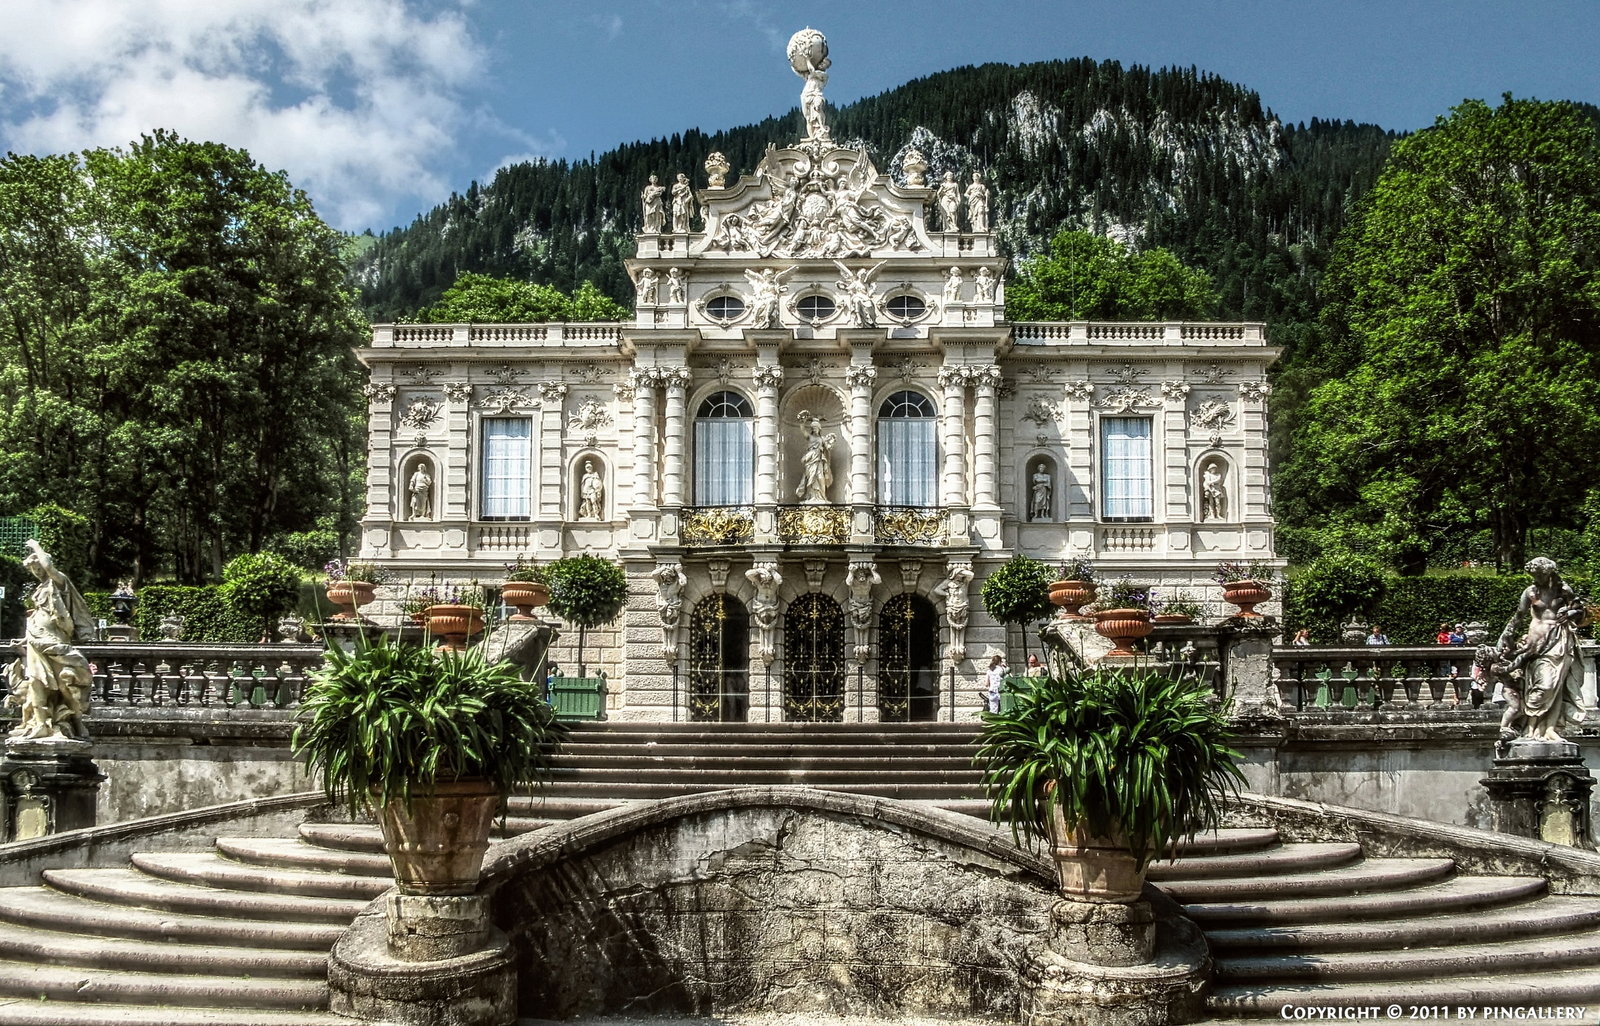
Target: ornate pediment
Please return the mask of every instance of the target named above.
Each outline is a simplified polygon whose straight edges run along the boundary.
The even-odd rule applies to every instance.
[[[863,151],[838,147],[822,140],[768,150],[752,176],[732,189],[705,192],[706,234],[695,255],[832,259],[914,253],[928,249],[921,195],[908,195],[881,176]]]

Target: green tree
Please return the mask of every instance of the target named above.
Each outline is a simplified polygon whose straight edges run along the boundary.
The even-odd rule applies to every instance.
[[[548,285],[468,272],[459,275],[437,302],[417,312],[414,319],[420,322],[445,323],[519,323],[565,321],[568,317],[569,300],[561,291]]]
[[[1408,572],[1419,572],[1441,539],[1488,528],[1500,563],[1521,566],[1530,527],[1575,525],[1600,427],[1600,152],[1594,122],[1574,105],[1507,98],[1498,108],[1469,100],[1426,131],[1399,143],[1358,217],[1340,237],[1331,274],[1332,319],[1347,340],[1341,373],[1310,393],[1281,482],[1284,515],[1292,524],[1323,527],[1329,537],[1382,556]]]
[[[1004,624],[1017,626],[1023,629],[1024,657],[1028,653],[1027,626],[1049,617],[1053,608],[1049,600],[1048,587],[1054,577],[1052,569],[1043,562],[1018,554],[991,572],[980,589],[980,596],[985,609],[992,618]]]
[[[631,315],[627,309],[601,292],[592,281],[584,281],[572,294],[568,314],[568,320],[578,322],[603,321],[617,321],[628,319]]]
[[[1295,623],[1294,627],[1329,624],[1336,629],[1345,617],[1353,613],[1369,614],[1388,594],[1391,572],[1376,558],[1339,549],[1324,551],[1290,582],[1298,609],[1308,618],[1309,623]]]
[[[1092,233],[1067,230],[1056,234],[1046,252],[1023,263],[1007,288],[1007,317],[1013,320],[1148,320],[1193,319],[1211,315],[1219,300],[1209,274],[1183,265],[1169,250],[1157,248],[1136,253],[1112,239]]]
[[[262,624],[262,640],[271,640],[274,621],[281,614],[294,608],[300,593],[300,570],[282,557],[271,553],[246,554],[233,557],[223,571],[222,598],[230,608],[241,615],[255,618]]]
[[[578,657],[580,677],[586,675],[583,654],[586,630],[612,621],[621,611],[627,598],[627,579],[622,567],[613,561],[586,554],[559,559],[543,569],[544,579],[550,590],[549,610],[579,627]]]

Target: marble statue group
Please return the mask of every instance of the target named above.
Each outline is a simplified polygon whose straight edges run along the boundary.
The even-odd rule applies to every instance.
[[[1488,678],[1500,684],[1507,700],[1498,742],[1502,749],[1520,742],[1566,742],[1559,730],[1578,727],[1586,713],[1582,697],[1583,670],[1576,628],[1582,625],[1587,611],[1572,587],[1562,579],[1556,563],[1545,557],[1535,557],[1525,568],[1533,578],[1495,646],[1479,646],[1474,660]],[[1524,616],[1528,618],[1528,627],[1519,639],[1516,629]]]
[[[35,540],[29,540],[23,565],[38,581],[28,596],[25,636],[15,644],[20,653],[7,670],[9,693],[5,703],[20,709],[20,722],[9,734],[13,740],[88,741],[88,733],[84,721],[88,714],[93,671],[77,644],[97,639],[97,623],[83,597]]]

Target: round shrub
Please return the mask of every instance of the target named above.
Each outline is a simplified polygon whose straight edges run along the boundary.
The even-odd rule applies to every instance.
[[[301,573],[298,568],[282,557],[271,553],[247,554],[235,557],[224,568],[222,594],[225,602],[242,615],[255,618],[261,623],[264,638],[271,639],[273,623],[277,616],[294,608],[299,598]]]

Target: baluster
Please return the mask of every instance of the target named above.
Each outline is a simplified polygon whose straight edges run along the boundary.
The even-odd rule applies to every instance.
[[[155,666],[155,671],[166,694],[168,700],[175,704],[185,704],[187,700],[187,689],[183,686],[181,674],[174,674],[172,666],[164,656],[159,658]]]
[[[201,664],[201,705],[208,706],[215,700],[225,700],[226,696],[222,687],[223,675],[217,671],[217,660],[204,660]]]
[[[143,691],[139,673],[141,662],[135,658],[129,658],[125,665],[127,676],[127,701],[130,706],[136,706],[140,704],[143,697]]]
[[[242,667],[249,691],[248,696],[248,705],[255,709],[263,708],[267,702],[267,690],[265,681],[268,671],[264,663],[260,663],[247,668]]]
[[[1359,701],[1357,682],[1361,675],[1352,662],[1347,661],[1340,675],[1343,681],[1340,691],[1337,707],[1346,710],[1351,710],[1355,709]]]
[[[219,666],[226,679],[226,690],[223,702],[231,708],[237,708],[245,699],[245,693],[241,685],[241,679],[244,675],[244,670],[240,661],[236,659],[229,663],[225,660]]]
[[[1314,704],[1318,709],[1326,709],[1330,707],[1332,700],[1332,680],[1334,672],[1329,664],[1323,664],[1314,674],[1318,682]]]
[[[1449,703],[1445,700],[1448,683],[1448,663],[1430,661],[1428,665],[1432,671],[1429,682],[1431,697],[1430,708],[1440,709],[1449,708]]]

